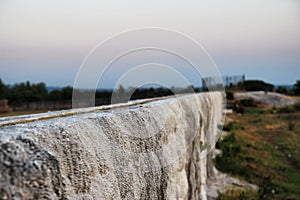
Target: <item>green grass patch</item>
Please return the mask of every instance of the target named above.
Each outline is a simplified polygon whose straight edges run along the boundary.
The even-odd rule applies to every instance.
[[[233,130],[244,130],[245,128],[241,125],[230,122],[231,123],[226,124],[223,126],[223,130],[229,132]]]
[[[230,133],[216,144],[222,150],[222,154],[215,157],[215,165],[221,171],[255,184],[259,186],[258,199],[300,199],[300,112],[286,113],[280,113],[272,114],[260,108],[247,108],[244,115],[237,117],[238,123],[233,122],[226,125]],[[235,194],[229,193],[225,194],[218,199],[245,199]],[[295,126],[291,129],[289,124],[292,122]],[[251,195],[246,199],[252,199]],[[235,128],[240,126],[244,128]]]
[[[264,112],[264,110],[260,108],[254,107],[250,107],[245,109],[245,113],[254,114],[263,114]]]

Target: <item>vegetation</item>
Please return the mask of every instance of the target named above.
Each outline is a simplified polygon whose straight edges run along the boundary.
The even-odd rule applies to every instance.
[[[226,99],[229,100],[233,100],[234,98],[234,97],[233,93],[227,90],[226,91]]]
[[[8,99],[9,103],[12,104],[16,104],[27,103],[35,101],[40,101],[49,99],[49,95],[45,84],[43,83],[31,84],[28,80],[26,83],[22,83],[16,84],[11,87],[8,87],[10,86],[4,84],[2,80],[0,78],[0,99]]]
[[[294,85],[294,92],[296,95],[300,95],[300,80],[298,80]]]
[[[295,84],[290,89],[290,87],[279,85],[281,86],[276,87],[273,85],[260,80],[247,80],[239,82],[235,85],[233,85],[231,84],[225,88],[226,90],[226,96],[227,100],[234,100],[232,91],[238,91],[242,90],[251,91],[263,91],[267,92],[270,91],[274,91],[274,89],[276,89],[276,92],[281,94],[290,95],[300,95],[300,80],[297,80]]]
[[[49,92],[45,84],[43,83],[39,83],[35,84],[28,81],[24,83],[19,83],[12,86],[5,85],[0,78],[0,99],[8,99],[9,105],[14,106],[25,104],[33,102],[46,101],[49,103],[52,101],[72,101],[73,88],[69,86],[54,90]],[[162,87],[158,88],[140,88],[128,90],[127,91],[124,87],[120,86],[118,92],[119,94],[131,96],[130,97],[131,100],[138,99],[158,97],[171,95],[175,92],[178,93],[199,92],[199,88],[193,88],[193,86],[189,86],[186,88],[179,89],[174,88],[170,89]],[[109,104],[111,102],[112,90],[103,90],[95,92],[95,98],[101,101],[96,101],[97,105],[105,104]],[[82,91],[87,93],[92,91]]]
[[[294,84],[292,88],[288,88],[285,86],[278,86],[276,90],[276,92],[283,94],[292,95],[298,95],[299,97],[300,93],[300,80],[297,80],[295,84]]]
[[[283,94],[288,94],[288,88],[284,86],[279,86],[276,90],[276,92]]]
[[[231,187],[233,188],[229,188],[223,193],[219,194],[218,200],[258,200],[259,198],[258,192],[255,190],[247,189],[243,189],[235,187]]]
[[[8,89],[8,93],[6,94],[6,98],[10,101],[8,102],[19,104],[25,102],[29,102],[45,100],[47,97],[48,93],[46,87],[44,83],[32,84],[31,83],[27,81],[26,83],[15,84],[13,87]]]
[[[274,85],[267,83],[264,82],[259,80],[248,80],[244,82],[244,87],[246,91],[273,91],[274,87]]]
[[[8,88],[0,78],[0,100],[3,99],[7,98],[6,97],[7,92],[8,94]]]
[[[216,145],[222,150],[222,154],[215,158],[216,167],[221,171],[225,172],[259,186],[258,199],[300,199],[300,131],[300,104],[274,109],[278,112],[269,112],[268,108],[245,107],[245,112],[242,116],[230,115],[235,121],[223,126],[231,132]],[[257,199],[254,194],[253,198],[250,193],[247,192],[231,191],[221,194],[219,199]]]
[[[240,99],[240,104],[243,106],[247,107],[251,107],[255,105],[255,103],[253,99],[242,99],[241,101]]]
[[[234,130],[244,130],[244,127],[238,124],[236,124],[231,122],[227,124],[226,123],[223,127],[223,130],[228,132]]]
[[[288,106],[284,106],[279,108],[274,108],[273,107],[272,112],[276,111],[274,112],[283,113],[293,113],[299,111],[300,111],[300,103],[296,103],[296,104]]]

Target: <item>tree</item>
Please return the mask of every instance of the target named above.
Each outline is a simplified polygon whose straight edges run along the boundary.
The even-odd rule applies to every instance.
[[[288,91],[287,87],[283,86],[279,86],[276,91],[277,92],[283,94],[287,94],[288,92]]]
[[[120,95],[124,94],[125,92],[125,88],[121,85],[119,85],[118,92]]]
[[[68,86],[63,88],[62,89],[62,100],[71,100],[72,99],[73,89],[72,87]]]
[[[45,100],[47,97],[48,93],[45,83],[41,83],[43,82],[33,85],[35,84],[33,84],[32,88],[33,92],[37,97],[38,100]]]
[[[16,84],[11,88],[8,96],[8,100],[13,103],[19,104],[24,103],[29,103],[29,102],[45,100],[47,97],[48,92],[44,83],[32,84],[28,81],[26,83],[22,83]]]
[[[0,100],[3,99],[7,98],[9,90],[8,88],[4,83],[0,77]]]
[[[60,90],[54,90],[52,91],[51,91],[47,98],[47,100],[54,101],[58,101],[62,99],[62,91]]]
[[[273,85],[269,83],[265,83],[264,81],[258,80],[248,80],[244,82],[244,86],[247,92],[248,91],[272,91],[274,89],[274,85]]]
[[[300,95],[300,80],[296,80],[298,81],[294,84],[294,92],[296,95]]]

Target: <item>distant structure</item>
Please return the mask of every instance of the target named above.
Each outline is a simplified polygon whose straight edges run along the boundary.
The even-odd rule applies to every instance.
[[[222,83],[220,82],[223,81],[223,86],[226,88],[230,87],[228,88],[236,87],[243,88],[243,87],[245,80],[245,75],[228,75],[222,77],[222,81],[219,77],[206,77],[202,78],[202,91],[214,90],[218,90],[222,88]]]
[[[233,75],[231,76],[223,76],[224,87],[233,87],[242,86],[245,81],[245,75]]]

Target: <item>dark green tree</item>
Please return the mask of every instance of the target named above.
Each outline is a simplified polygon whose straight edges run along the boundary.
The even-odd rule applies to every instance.
[[[48,95],[47,100],[54,101],[58,101],[62,99],[62,91],[60,90],[55,90],[51,91]]]
[[[287,94],[288,93],[288,89],[287,88],[283,86],[279,86],[276,91],[277,92],[283,94]]]
[[[250,91],[263,91],[267,92],[268,91],[272,91],[274,89],[274,85],[273,85],[269,83],[265,83],[264,81],[258,80],[248,80],[244,82],[244,84],[245,90]]]
[[[7,98],[9,90],[8,88],[4,83],[0,77],[0,100],[3,99]]]
[[[47,98],[47,94],[48,94],[46,87],[44,83],[32,84],[28,81],[26,83],[22,83],[16,84],[11,88],[10,89],[8,97],[8,100],[14,104],[27,103],[35,101],[39,101],[44,100]]]
[[[72,99],[73,89],[72,87],[68,86],[63,88],[62,89],[62,100],[71,100]]]
[[[300,80],[296,80],[298,81],[294,84],[294,92],[296,95],[300,95]]]
[[[40,82],[42,83],[38,83],[34,85],[33,86],[33,92],[37,97],[38,100],[45,100],[47,97],[48,93],[45,83],[44,83]]]

